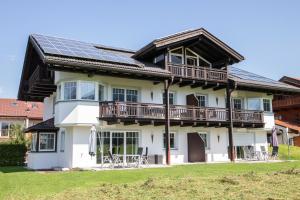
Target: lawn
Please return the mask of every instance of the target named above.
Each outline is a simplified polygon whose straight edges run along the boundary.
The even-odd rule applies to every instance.
[[[27,171],[22,168],[13,167],[0,168],[0,199],[206,199],[210,198],[223,199],[251,199],[255,198],[268,199],[275,199],[282,198],[295,199],[299,198],[300,176],[300,160],[295,162],[242,164],[202,164],[175,166],[166,168],[128,170],[100,171],[39,172]]]

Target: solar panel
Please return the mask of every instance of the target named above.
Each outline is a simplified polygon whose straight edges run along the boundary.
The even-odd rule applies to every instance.
[[[255,74],[241,69],[235,67],[231,67],[230,70],[230,75],[238,78],[244,80],[259,82],[269,83],[270,84],[274,84],[278,85],[287,86],[287,85],[278,81]]]
[[[107,51],[97,48],[91,43],[82,42],[78,41],[60,38],[35,34],[32,36],[45,54],[57,55],[62,56],[73,57],[87,59],[91,59],[95,60],[113,62],[126,64],[137,65],[142,66],[142,63],[124,54],[120,54],[109,51]]]

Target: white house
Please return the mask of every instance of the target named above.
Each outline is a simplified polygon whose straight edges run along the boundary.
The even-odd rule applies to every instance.
[[[101,164],[101,156],[109,151],[115,154],[128,155],[136,153],[138,147],[147,148],[149,156],[159,162],[174,164],[190,162],[211,162],[226,161],[243,158],[242,147],[251,145],[259,152],[261,146],[267,146],[267,134],[274,127],[274,116],[272,110],[272,98],[274,93],[297,93],[300,89],[230,66],[243,60],[241,55],[207,31],[202,28],[174,34],[155,40],[139,50],[134,51],[48,36],[33,34],[29,38],[20,85],[18,99],[44,102],[45,109],[42,123],[32,126],[27,130],[34,132],[32,139],[32,148],[28,155],[28,167],[35,169],[46,169],[56,167],[70,168],[81,167],[93,167]],[[88,150],[89,138],[91,126],[95,125],[104,144],[100,147],[104,153],[91,157]]]

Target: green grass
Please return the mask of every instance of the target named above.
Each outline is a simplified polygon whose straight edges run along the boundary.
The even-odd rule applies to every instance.
[[[300,160],[300,147],[292,146],[290,146],[290,155],[288,155],[288,146],[286,145],[280,145],[279,148],[279,158],[282,160]]]
[[[169,167],[167,168],[122,170],[106,171],[81,171],[59,172],[39,172],[27,171],[22,168],[12,167],[0,168],[0,199],[196,199],[203,198],[230,199],[275,198],[288,198],[292,199],[299,198],[300,176],[300,161],[294,162],[270,163],[244,164],[201,164]]]

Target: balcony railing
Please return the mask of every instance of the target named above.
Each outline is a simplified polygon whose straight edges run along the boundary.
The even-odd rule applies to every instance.
[[[176,77],[191,79],[198,80],[212,81],[221,82],[226,82],[227,80],[227,71],[225,70],[216,69],[205,67],[187,65],[179,64],[168,63],[168,69],[171,73],[173,75]]]
[[[162,104],[135,103],[123,102],[109,101],[104,102],[100,102],[99,117],[100,119],[117,118],[121,118],[146,119],[161,120],[165,119],[165,106]],[[173,120],[199,121],[228,122],[228,109],[224,108],[196,107],[180,105],[170,105],[170,119]],[[263,123],[263,112],[259,111],[244,111],[241,110],[237,111],[233,111],[233,121],[236,122]]]
[[[279,100],[274,100],[273,103],[273,107],[274,109],[279,108],[287,107],[300,106],[300,98],[299,96],[297,97],[290,97],[285,99]]]

